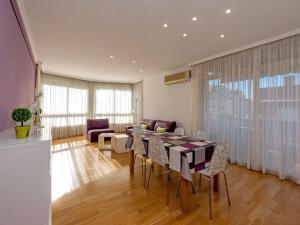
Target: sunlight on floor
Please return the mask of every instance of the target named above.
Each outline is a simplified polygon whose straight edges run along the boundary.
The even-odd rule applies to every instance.
[[[52,147],[52,201],[56,200],[65,194],[70,192],[75,189],[90,182],[100,178],[111,173],[122,166],[114,159],[112,159],[111,151],[100,151],[94,146],[90,144],[84,139],[80,140],[66,142],[54,143]]]

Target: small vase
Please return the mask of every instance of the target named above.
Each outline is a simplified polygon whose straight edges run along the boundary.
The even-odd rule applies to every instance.
[[[39,126],[40,124],[40,120],[41,122],[40,117],[38,114],[37,116],[35,116],[34,120],[34,124],[35,126]]]
[[[19,139],[23,139],[28,138],[29,132],[31,128],[31,126],[30,125],[27,125],[23,126],[16,126],[15,128],[16,134],[16,138]]]

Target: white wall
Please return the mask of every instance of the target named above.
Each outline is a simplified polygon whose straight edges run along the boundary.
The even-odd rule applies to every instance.
[[[164,85],[164,76],[160,75],[144,79],[143,86],[143,94],[144,118],[154,119],[158,119],[172,121],[176,121],[178,126],[180,126],[184,128],[187,135],[190,135],[191,124],[191,120],[192,112],[191,114],[192,102],[192,83],[190,82],[181,83],[170,85]]]

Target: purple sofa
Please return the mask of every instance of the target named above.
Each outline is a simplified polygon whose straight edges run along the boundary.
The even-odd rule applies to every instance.
[[[148,125],[148,130],[154,131],[159,127],[168,129],[165,131],[170,132],[174,132],[174,131],[176,127],[176,123],[175,121],[169,122],[171,121],[156,120],[146,119],[142,119],[144,120],[140,123]],[[128,126],[127,128],[126,126],[126,133],[129,134],[130,134],[132,130],[132,126]]]
[[[90,142],[94,142],[98,141],[98,135],[102,133],[112,133],[116,132],[114,130],[109,128],[109,120],[107,119],[88,119],[87,122],[87,138]]]

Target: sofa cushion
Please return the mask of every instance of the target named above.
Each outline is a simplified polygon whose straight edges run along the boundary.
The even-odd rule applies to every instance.
[[[165,133],[167,129],[168,128],[157,127],[156,131],[159,133]]]
[[[149,126],[149,128],[148,129],[152,131],[154,131],[154,129],[156,121],[155,120],[147,119],[143,119],[143,122],[142,120],[141,124],[145,124]]]
[[[107,129],[96,129],[90,130],[89,129],[88,134],[94,135],[104,133],[114,133],[114,130],[109,128],[105,128]]]
[[[155,124],[154,130],[157,130],[158,127],[164,128],[168,129],[165,131],[170,132],[174,132],[174,131],[176,127],[176,123],[174,120],[173,122],[167,121],[157,120]]]
[[[143,124],[141,125],[144,130],[147,130],[149,127],[149,125],[145,124]]]
[[[90,142],[94,142],[98,141],[98,135],[102,133],[114,133],[116,132],[112,129],[106,128],[108,129],[97,129],[89,130],[87,134],[87,138]]]
[[[95,129],[105,129],[109,128],[109,120],[107,119],[88,119],[87,122],[87,131]]]

